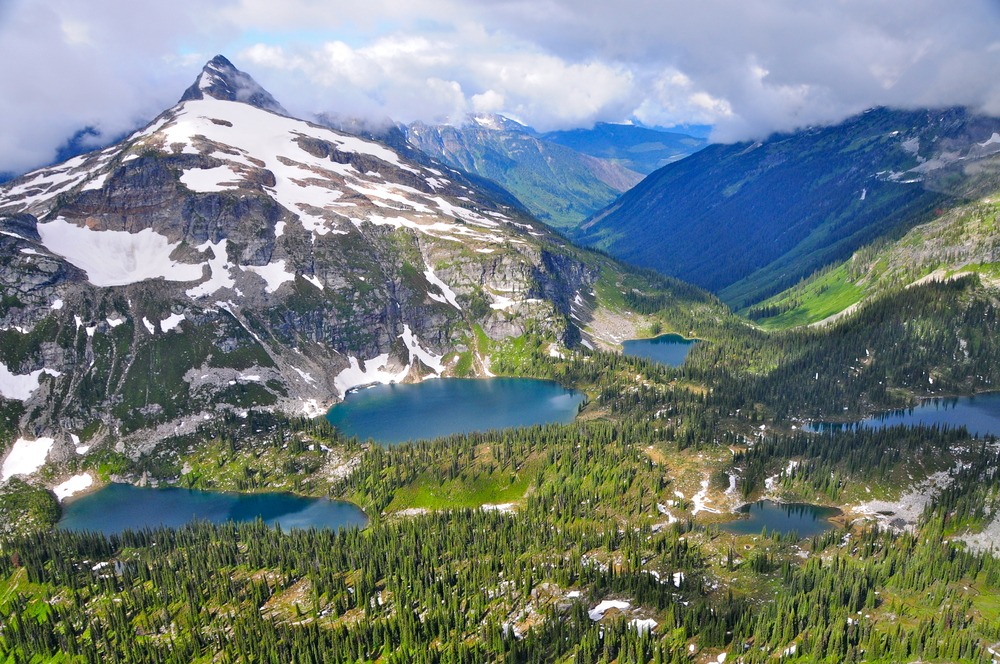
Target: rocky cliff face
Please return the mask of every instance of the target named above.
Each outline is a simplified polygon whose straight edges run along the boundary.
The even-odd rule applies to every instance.
[[[494,340],[523,333],[528,327],[563,343],[579,338],[569,305],[598,278],[599,269],[541,225],[472,178],[432,160],[410,160],[383,144],[283,116],[279,103],[222,57],[212,60],[179,104],[121,143],[0,185],[0,387],[9,435],[53,440],[48,459],[68,458],[100,440],[129,453],[227,410],[266,407],[317,415],[357,385],[455,374],[457,365],[470,366],[475,375],[488,375],[490,359],[478,351],[478,329]]]

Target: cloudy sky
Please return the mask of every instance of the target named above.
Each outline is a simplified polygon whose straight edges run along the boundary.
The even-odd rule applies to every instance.
[[[21,172],[52,161],[59,146],[82,127],[95,127],[97,144],[145,123],[176,101],[207,59],[220,52],[253,76],[293,113],[305,117],[321,112],[405,121],[460,122],[467,112],[498,112],[543,130],[591,126],[595,121],[639,120],[650,125],[713,124],[713,140],[728,141],[762,137],[774,131],[835,121],[874,105],[917,107],[962,104],[1000,115],[1000,1],[991,0],[405,0],[0,0],[0,171]]]

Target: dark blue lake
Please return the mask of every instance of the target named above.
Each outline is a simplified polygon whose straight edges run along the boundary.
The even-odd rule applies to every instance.
[[[306,498],[284,493],[247,494],[174,488],[140,488],[125,484],[110,484],[102,489],[65,502],[63,506],[63,516],[56,527],[63,529],[100,531],[106,534],[119,533],[124,530],[159,526],[178,527],[195,520],[209,521],[214,523],[255,521],[258,517],[269,524],[279,524],[283,529],[316,527],[320,528],[363,527],[368,523],[365,514],[354,504],[322,498]]]
[[[926,399],[916,408],[887,412],[855,423],[828,423],[822,422],[812,423],[803,428],[815,432],[847,429],[855,427],[875,428],[900,425],[947,425],[951,427],[965,426],[971,434],[988,435],[1000,435],[1000,391],[967,397]]]
[[[518,378],[491,378],[487,379],[435,379],[408,385],[381,385],[348,393],[344,402],[333,406],[326,417],[341,432],[365,440],[369,438],[384,444],[394,444],[413,439],[428,439],[457,433],[552,423],[569,423],[573,421],[584,398],[582,393],[565,388],[552,381]]]
[[[651,339],[627,340],[623,342],[624,355],[647,358],[668,366],[679,366],[684,363],[689,352],[699,340],[695,339],[687,339],[675,334],[666,334]]]
[[[843,514],[839,509],[805,504],[782,504],[765,500],[743,506],[737,511],[740,516],[737,520],[720,524],[720,528],[728,532],[740,535],[755,535],[760,533],[766,525],[768,532],[777,531],[783,533],[796,532],[800,538],[808,538],[827,531],[835,526],[827,519]]]

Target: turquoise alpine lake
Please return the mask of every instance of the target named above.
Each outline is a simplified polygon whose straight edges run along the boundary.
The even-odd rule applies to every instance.
[[[781,504],[766,500],[745,505],[738,510],[739,519],[721,524],[720,528],[728,532],[739,535],[755,535],[760,533],[765,526],[768,532],[777,531],[782,534],[795,533],[801,538],[807,538],[828,531],[835,526],[828,519],[843,514],[839,509],[800,503]]]
[[[351,503],[320,498],[306,498],[284,493],[241,494],[232,492],[204,491],[176,488],[139,488],[131,485],[116,483],[64,503],[62,517],[56,526],[61,529],[84,531],[88,530],[114,534],[130,529],[154,528],[159,526],[178,527],[196,520],[216,523],[253,521],[259,518],[270,525],[279,524],[283,529],[298,528],[330,528],[365,527],[367,518],[363,511]]]
[[[349,392],[344,402],[331,407],[326,418],[343,434],[365,440],[370,438],[382,444],[396,444],[409,440],[428,439],[460,433],[551,423],[567,424],[574,421],[585,394],[561,386],[553,381],[519,378],[457,379],[449,378],[429,380],[414,384],[398,385],[381,385]]]
[[[923,400],[917,407],[883,413],[859,422],[847,423],[815,422],[804,427],[807,431],[818,432],[845,430],[859,427],[868,428],[876,428],[901,425],[913,426],[918,425],[935,425],[953,427],[965,426],[972,435],[1000,435],[1000,392],[992,392],[968,397],[948,398],[936,398]]]
[[[623,342],[623,353],[628,356],[641,357],[647,358],[671,367],[680,366],[684,363],[689,352],[699,340],[695,339],[687,339],[677,334],[666,334],[649,339],[627,340]]]

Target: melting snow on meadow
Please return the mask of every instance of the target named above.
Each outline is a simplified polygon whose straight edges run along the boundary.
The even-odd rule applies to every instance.
[[[45,437],[30,441],[20,437],[12,447],[0,470],[0,481],[5,481],[15,475],[29,475],[37,471],[45,462],[49,451],[54,443],[54,439]]]

